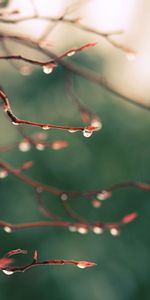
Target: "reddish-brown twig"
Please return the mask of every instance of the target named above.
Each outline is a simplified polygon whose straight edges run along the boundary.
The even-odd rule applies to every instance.
[[[0,96],[3,101],[4,105],[3,106],[3,110],[7,115],[11,121],[14,125],[26,124],[27,125],[39,127],[45,130],[52,128],[54,129],[58,129],[65,130],[71,132],[83,131],[83,135],[86,137],[88,137],[92,135],[93,131],[101,129],[96,126],[88,126],[84,128],[85,127],[72,127],[68,126],[56,125],[45,123],[40,123],[26,120],[20,119],[13,114],[9,101],[5,93],[0,88]]]
[[[38,255],[37,250],[35,250],[32,261],[31,263],[21,266],[11,266],[12,262],[13,263],[12,259],[9,259],[9,257],[17,254],[27,254],[27,252],[26,250],[18,249],[14,249],[16,250],[12,250],[7,253],[6,254],[4,258],[0,259],[1,263],[0,269],[7,275],[12,275],[13,273],[20,272],[24,272],[29,269],[36,266],[53,265],[64,265],[68,264],[70,265],[74,265],[80,268],[83,268],[95,266],[96,264],[92,262],[86,261],[67,260],[61,259],[54,259],[43,261],[38,261]]]

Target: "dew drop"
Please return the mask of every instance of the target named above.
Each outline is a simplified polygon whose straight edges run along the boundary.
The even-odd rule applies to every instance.
[[[86,268],[85,264],[81,262],[77,264],[77,267],[82,269]]]
[[[18,126],[19,124],[19,123],[12,121],[12,123],[13,125]]]
[[[112,195],[113,194],[109,191],[104,190],[102,191],[101,192],[97,194],[97,199],[101,201],[102,199],[102,201],[107,199],[111,197]]]
[[[77,230],[78,229],[74,226],[69,226],[68,228],[70,232],[76,232]]]
[[[69,129],[68,132],[73,133],[77,132],[79,130],[75,129]]]
[[[102,227],[98,226],[94,226],[92,229],[95,234],[101,234],[105,231],[104,230]]]
[[[71,51],[69,52],[68,52],[67,56],[69,57],[73,56],[76,52],[75,51]]]
[[[89,136],[90,138],[93,132],[92,130],[88,130],[86,127],[83,131],[83,136],[88,138]]]
[[[7,270],[6,270],[2,270],[3,273],[7,275],[11,275],[15,272]]]
[[[8,174],[7,170],[3,169],[1,169],[0,172],[0,179],[3,179],[7,177],[8,175]]]
[[[39,143],[40,144],[36,144],[36,146],[35,146],[37,150],[41,151],[45,149],[45,146],[44,145]]]
[[[12,232],[12,229],[8,226],[4,226],[3,229],[5,232],[10,233]]]
[[[53,67],[46,65],[43,66],[43,71],[45,74],[49,74],[52,73],[53,69]]]
[[[84,227],[80,227],[76,230],[81,234],[85,234],[88,233],[88,229]]]
[[[60,197],[62,201],[64,201],[68,200],[68,195],[66,193],[62,193]]]
[[[48,125],[46,125],[42,126],[43,131],[44,130],[46,130],[50,129]]]
[[[20,151],[25,152],[29,151],[31,147],[30,143],[25,141],[22,142],[18,145],[20,146],[18,146]]]
[[[113,229],[113,226],[110,230],[111,235],[116,236],[118,236],[120,234],[120,230],[118,228],[114,227]]]

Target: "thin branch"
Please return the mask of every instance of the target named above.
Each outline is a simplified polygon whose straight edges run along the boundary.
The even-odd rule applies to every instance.
[[[89,81],[101,86],[116,96],[127,102],[141,108],[148,110],[150,110],[150,105],[146,103],[141,99],[136,98],[132,97],[129,95],[125,95],[123,91],[118,86],[116,87],[103,76],[96,73],[96,72],[89,70],[89,69],[77,64],[68,61],[60,60],[59,63],[67,70],[71,71],[71,72],[80,76],[84,78]],[[32,48],[36,49],[42,53],[52,58],[54,60],[57,56],[55,53],[50,50],[40,46],[39,41],[31,38],[27,36],[24,36],[15,34],[5,33],[0,32],[0,38],[3,39],[7,38],[18,41],[18,42],[22,44],[27,45]]]
[[[67,200],[68,197],[72,197],[74,198],[80,196],[89,197],[97,196],[99,200],[103,200],[107,199],[111,197],[113,192],[120,189],[133,188],[142,190],[146,191],[150,191],[150,184],[142,182],[132,181],[127,181],[119,183],[117,183],[111,186],[106,189],[101,189],[90,191],[69,191],[67,192],[57,188],[56,187],[48,186],[40,182],[36,181],[35,181],[26,175],[20,172],[19,173],[9,164],[1,160],[0,161],[0,167],[17,178],[18,179],[24,182],[30,186],[36,189],[40,189],[43,191],[53,194],[62,198],[62,200]]]
[[[26,223],[13,224],[2,220],[0,220],[0,227],[2,227],[5,232],[10,233],[13,231],[17,231],[25,229],[48,227],[52,227],[65,228],[69,229],[72,232],[76,232],[76,231],[82,234],[86,233],[91,230],[92,231],[97,234],[101,234],[105,230],[109,230],[112,235],[116,235],[112,233],[112,229],[116,229],[119,235],[120,229],[121,227],[134,221],[137,217],[138,216],[136,212],[133,212],[129,214],[124,216],[120,221],[112,223],[106,223],[98,221],[94,223],[89,223],[88,221],[79,223],[63,221],[59,220],[53,221],[41,221]]]
[[[96,264],[92,262],[86,261],[67,260],[61,259],[54,259],[43,261],[38,261],[38,254],[36,250],[35,250],[33,259],[31,263],[21,266],[11,266],[12,262],[12,260],[7,258],[7,257],[18,254],[27,254],[27,250],[17,249],[16,250],[12,250],[4,255],[7,256],[3,258],[3,262],[1,268],[2,271],[7,275],[11,275],[14,273],[20,272],[24,272],[29,269],[36,266],[53,265],[64,265],[68,264],[70,265],[74,265],[80,268],[83,268],[95,266]],[[7,260],[7,264],[6,262]]]
[[[4,105],[3,106],[3,110],[9,118],[11,122],[13,125],[17,125],[24,124],[32,126],[39,127],[45,130],[52,128],[54,129],[58,129],[65,130],[71,132],[83,131],[83,135],[88,137],[92,135],[93,131],[100,129],[96,126],[89,126],[85,128],[83,127],[72,127],[68,126],[56,125],[44,123],[40,123],[26,120],[20,119],[17,117],[15,115],[12,111],[9,101],[5,93],[0,89],[0,96],[3,101]]]
[[[24,61],[31,64],[42,66],[47,66],[48,68],[52,68],[52,69],[56,67],[56,64],[54,63],[58,62],[67,56],[71,56],[76,53],[79,52],[80,52],[95,46],[97,44],[95,43],[87,43],[82,46],[78,48],[72,48],[64,52],[64,53],[57,57],[52,60],[44,61],[35,60],[24,57],[20,55],[6,55],[0,56],[0,60],[15,60]]]

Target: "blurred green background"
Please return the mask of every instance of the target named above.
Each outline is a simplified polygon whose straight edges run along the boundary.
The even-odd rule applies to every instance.
[[[113,237],[107,232],[99,236],[91,232],[85,235],[70,232],[66,229],[52,228],[33,229],[15,232],[8,234],[0,229],[0,238],[1,244],[0,248],[1,256],[11,249],[20,248],[29,250],[29,254],[25,257],[16,257],[16,262],[29,262],[32,258],[34,249],[38,249],[40,260],[55,258],[82,260],[88,260],[96,262],[98,266],[81,270],[73,266],[48,266],[34,268],[24,273],[7,276],[1,272],[0,277],[0,299],[4,300],[9,299],[41,299],[45,300],[52,299],[79,300],[83,299],[92,300],[134,300],[150,300],[150,257],[149,220],[150,200],[149,192],[129,188],[125,190],[119,190],[98,209],[94,209],[91,204],[82,198],[70,201],[73,207],[84,216],[93,221],[100,220],[107,222],[118,221],[125,215],[133,211],[138,212],[139,216],[134,222],[124,227],[119,237]],[[121,99],[115,97],[101,88],[81,78],[75,77],[75,90],[84,104],[99,115],[103,124],[102,130],[93,134],[89,139],[84,138],[81,132],[73,134],[61,131],[53,130],[48,131],[50,141],[57,139],[65,139],[69,144],[68,148],[58,151],[50,149],[39,151],[33,148],[28,152],[24,153],[16,149],[0,154],[1,158],[17,167],[27,160],[34,160],[34,167],[26,172],[29,176],[46,184],[50,184],[65,190],[83,190],[104,189],[115,183],[127,180],[135,180],[149,182],[150,174],[150,165],[149,161],[150,145],[149,135],[150,131],[150,121],[149,112],[126,103]],[[60,65],[51,75],[46,75],[37,67],[30,76],[22,76],[7,63],[1,62],[1,71],[0,78],[4,88],[8,95],[14,112],[21,118],[39,121],[49,121],[55,124],[73,125],[78,126],[82,124],[75,105],[69,101],[65,91],[65,72]],[[35,221],[44,219],[38,209],[34,190],[10,175],[5,179],[0,181],[0,198],[1,202],[0,219],[14,223]],[[20,139],[21,139],[16,127],[11,125],[1,110],[0,115],[0,147]],[[74,59],[77,63],[94,68],[101,74],[105,65],[105,62],[87,54],[80,54]],[[46,206],[51,208],[53,212],[67,218],[59,203],[58,198],[46,193],[44,197]],[[28,134],[39,130],[25,127]]]

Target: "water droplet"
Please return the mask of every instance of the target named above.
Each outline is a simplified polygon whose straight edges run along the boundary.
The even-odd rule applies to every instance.
[[[87,137],[91,137],[91,136],[93,132],[93,131],[86,128],[83,130],[83,136],[89,138]]]
[[[73,56],[76,52],[75,51],[71,51],[69,52],[68,52],[67,56],[69,57]]]
[[[19,124],[19,123],[12,121],[12,123],[13,125],[18,126]]]
[[[8,226],[4,226],[3,229],[5,232],[10,233],[12,232],[12,229]]]
[[[43,71],[45,74],[49,74],[52,73],[53,69],[53,67],[48,65],[44,65],[43,67]]]
[[[95,234],[101,234],[105,231],[104,230],[102,227],[98,226],[94,226],[92,229]]]
[[[101,192],[97,194],[97,198],[98,200],[102,200],[102,201],[107,199],[111,197],[112,196],[112,192],[104,190],[102,191]]]
[[[75,129],[69,129],[68,132],[73,133],[77,132],[79,130]]]
[[[84,234],[88,233],[88,229],[84,227],[81,227],[77,228],[77,230],[80,234]]]
[[[63,195],[62,193],[60,197],[62,201],[64,201],[68,200],[68,195],[65,193],[63,193]]]
[[[15,272],[7,270],[6,270],[2,270],[3,273],[7,275],[11,275]]]
[[[112,227],[110,230],[111,235],[116,236],[117,236],[121,233],[120,232],[119,228],[115,227]]]
[[[80,262],[77,264],[77,267],[82,269],[86,268],[86,265],[84,263]]]
[[[18,145],[20,151],[25,152],[29,151],[31,147],[30,143],[26,141],[24,141],[20,143],[19,146]]]
[[[74,232],[78,231],[76,230],[78,229],[74,226],[70,226],[68,227],[69,231]]]
[[[35,146],[37,150],[41,151],[45,149],[45,146],[44,145],[39,143],[40,144],[36,144],[36,146]]]
[[[44,130],[46,130],[50,129],[48,125],[46,125],[42,126],[43,131]]]
[[[8,174],[7,170],[3,169],[1,169],[0,172],[0,179],[3,179],[7,177],[8,175]]]
[[[92,206],[95,208],[99,208],[102,204],[100,200],[94,199],[96,200],[92,200]]]

